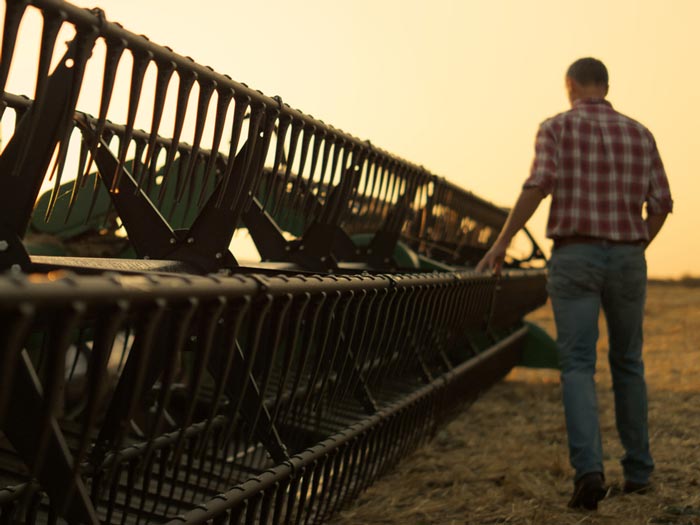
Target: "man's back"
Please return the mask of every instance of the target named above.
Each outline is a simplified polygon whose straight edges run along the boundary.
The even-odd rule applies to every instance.
[[[621,241],[648,240],[647,230],[642,214],[643,206],[646,201],[651,213],[669,212],[671,206],[670,193],[663,168],[653,136],[643,125],[615,111],[605,99],[583,99],[576,101],[572,109],[548,119],[541,124],[537,137],[535,158],[530,178],[525,182],[526,187],[536,186],[545,194],[552,193],[552,204],[547,231],[548,237],[557,238],[579,235]]]

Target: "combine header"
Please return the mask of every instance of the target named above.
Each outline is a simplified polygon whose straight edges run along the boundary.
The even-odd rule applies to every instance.
[[[489,247],[505,219],[507,212],[408,162],[326,124],[106,20],[103,11],[81,9],[59,0],[7,0],[0,60],[4,145],[0,158],[0,330],[0,523],[215,523],[219,524],[320,523],[433,433],[450,416],[518,363],[528,329],[521,318],[546,300],[544,270],[532,268],[544,258],[531,236],[528,256],[514,261],[501,278],[477,275],[470,269]],[[29,16],[43,21],[31,98],[8,92],[21,23]],[[246,228],[260,255],[260,262],[246,263],[231,247],[235,231]],[[128,72],[125,124],[110,122],[121,75]],[[94,94],[97,117],[80,110]],[[88,82],[90,70],[99,72],[101,91]],[[137,116],[148,114],[149,128],[136,130]]]

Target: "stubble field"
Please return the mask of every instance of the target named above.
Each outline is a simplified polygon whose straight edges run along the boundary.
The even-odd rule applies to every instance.
[[[394,471],[371,487],[351,506],[332,521],[332,525],[385,524],[446,525],[455,524],[633,524],[700,525],[700,346],[696,343],[700,328],[700,287],[675,284],[651,284],[648,291],[645,325],[645,360],[649,393],[651,446],[656,464],[652,490],[644,495],[615,494],[623,478],[619,462],[622,452],[615,428],[613,402],[607,357],[607,339],[604,321],[601,317],[601,336],[598,347],[598,396],[604,444],[606,479],[614,487],[596,512],[574,511],[566,507],[572,488],[558,375],[556,371],[516,369],[437,435],[434,440],[401,463]],[[528,318],[555,335],[550,306],[546,305]]]

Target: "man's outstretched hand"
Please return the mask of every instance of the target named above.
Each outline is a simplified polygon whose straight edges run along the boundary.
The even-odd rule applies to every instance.
[[[476,273],[482,273],[489,270],[496,275],[500,275],[508,244],[500,240],[500,237],[492,246],[477,265],[476,268]]]

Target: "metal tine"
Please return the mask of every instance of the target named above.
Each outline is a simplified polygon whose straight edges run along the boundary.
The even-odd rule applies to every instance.
[[[143,160],[145,151],[147,144],[147,140],[139,137],[133,139],[135,145],[135,149],[132,164],[132,178],[137,181],[137,188],[141,188],[141,183],[144,177],[144,173],[146,172],[146,167]]]
[[[372,170],[376,165],[375,159],[376,155],[372,149],[371,144],[368,143],[368,148],[369,152],[366,159],[363,181],[362,189],[358,183],[359,204],[358,211],[358,217],[364,217],[368,202],[369,196],[367,192],[370,178],[370,174]],[[366,224],[367,220],[365,217],[364,221]]]
[[[250,309],[251,301],[249,297],[242,297],[240,307],[236,308],[233,313],[229,313],[230,319],[224,319],[224,326],[228,333],[224,334],[222,346],[225,350],[221,353],[225,356],[224,362],[211,362],[212,369],[219,370],[219,375],[215,377],[216,385],[216,390],[210,412],[208,423],[214,418],[217,412],[225,391],[226,385],[236,364],[243,365],[236,362],[238,340],[243,319]],[[229,422],[222,431],[222,435],[226,437],[232,435],[237,415],[232,411],[229,416]],[[228,445],[228,441],[223,439],[224,448]],[[205,437],[210,429],[206,428],[204,432]]]
[[[296,505],[298,501],[297,495],[299,491],[300,479],[303,475],[304,471],[303,465],[297,472],[295,472],[290,484],[287,497],[287,504],[286,502],[284,525],[288,525],[292,523],[292,517],[294,513]]]
[[[393,207],[398,213],[393,213],[388,225],[390,231],[399,231],[404,214],[400,212],[405,203],[405,199],[412,194],[415,186],[415,178],[413,175],[412,169],[406,166],[400,166],[398,174],[399,178],[397,200]]]
[[[320,313],[325,307],[327,299],[327,295],[324,291],[312,297],[311,307],[309,315],[304,321],[302,328],[301,350],[300,350],[294,379],[292,384],[290,401],[288,410],[286,411],[282,420],[282,424],[286,425],[290,417],[294,420],[298,415],[299,404],[296,395],[299,389],[307,367],[313,348],[316,330]],[[311,384],[309,381],[306,388],[311,389]]]
[[[62,308],[60,312],[56,312],[50,330],[50,350],[44,374],[45,378],[43,382],[44,412],[37,442],[37,449],[35,455],[35,462],[33,466],[31,476],[36,478],[42,470],[52,430],[51,422],[54,417],[58,419],[62,409],[63,395],[65,379],[65,357],[68,348],[73,341],[74,334],[85,311],[85,305],[78,301],[73,301],[68,308]]]
[[[403,360],[399,359],[397,363],[395,376],[401,377],[411,372],[411,368],[421,365],[420,361],[416,362],[417,354],[416,334],[415,327],[419,326],[416,319],[418,312],[418,304],[421,297],[419,288],[415,286],[410,286],[406,291],[406,303],[404,317],[404,328],[403,341],[399,344],[399,348],[407,348],[403,356]]]
[[[102,93],[100,97],[100,107],[94,137],[90,142],[90,156],[85,171],[85,175],[89,174],[95,159],[95,154],[97,150],[97,146],[102,138],[107,120],[107,114],[114,89],[114,84],[117,74],[117,70],[123,53],[126,48],[126,41],[119,39],[105,39],[105,44],[107,48],[105,59],[104,73],[102,77]]]
[[[177,152],[181,135],[183,130],[191,90],[196,79],[196,73],[190,70],[177,70],[179,81],[175,120],[173,131],[173,136],[169,147],[163,172],[163,178],[158,198],[158,206],[162,206],[171,168]]]
[[[75,180],[72,186],[69,203],[64,222],[66,225],[72,213],[72,212],[79,189],[82,187],[82,180],[89,150],[88,141],[90,139],[85,136],[85,132],[81,130],[81,136],[79,158],[78,167]]]
[[[256,428],[261,412],[265,405],[265,397],[270,381],[272,372],[276,365],[277,354],[281,345],[282,334],[285,332],[284,328],[287,323],[287,318],[291,306],[293,302],[293,298],[292,294],[285,294],[282,298],[278,298],[274,314],[269,316],[270,329],[271,333],[267,342],[271,342],[268,348],[264,350],[264,354],[259,353],[255,368],[264,367],[261,377],[258,384],[261,402],[257,408],[251,427],[251,432]],[[287,352],[290,353],[291,348],[287,348]]]
[[[373,290],[370,296],[366,314],[363,320],[362,337],[358,343],[356,358],[358,369],[364,376],[366,382],[366,375],[371,367],[376,345],[377,332],[381,323],[382,316],[380,314],[382,307],[388,296],[388,289],[380,289],[378,290]],[[354,382],[348,386],[348,392],[354,392],[359,385],[360,377],[356,377]]]
[[[363,364],[362,358],[363,348],[366,348],[369,330],[370,318],[374,303],[378,296],[378,290],[369,290],[362,294],[360,305],[365,302],[368,303],[362,308],[358,307],[358,313],[356,319],[356,323],[352,330],[352,338],[348,346],[353,355],[353,359],[348,358],[350,361],[350,365],[356,367],[357,373],[345,383],[339,396],[340,399],[346,399],[349,393],[354,392],[359,385]]]
[[[196,439],[189,439],[189,446],[186,457],[186,461],[184,479],[182,482],[182,489],[178,498],[177,497],[178,510],[182,509],[187,498],[187,494],[189,489],[192,484],[190,482],[192,474],[194,463],[196,447]],[[179,464],[179,457],[177,462]]]
[[[258,196],[258,192],[263,178],[263,172],[266,159],[274,132],[276,123],[279,117],[279,110],[275,108],[269,108],[266,114],[266,120],[262,134],[263,142],[260,150],[258,163],[254,171],[251,175],[252,179],[252,187],[249,192],[243,207],[244,211],[248,210],[253,198]]]
[[[292,362],[295,355],[299,339],[307,308],[310,303],[311,293],[304,292],[294,306],[293,313],[293,317],[289,322],[289,331],[292,333],[287,346],[287,350],[284,354],[281,370],[282,374],[279,381],[276,397],[271,414],[271,420],[273,424],[275,423],[282,404],[282,399],[289,374],[291,370]],[[291,391],[290,398],[290,403],[293,395]]]
[[[178,164],[175,176],[175,188],[174,192],[176,195],[180,193],[180,189],[184,184],[185,173],[190,156],[190,153],[189,149],[183,148],[179,150]],[[170,202],[170,209],[167,215],[168,222],[171,222],[174,214],[181,202],[176,198],[173,198]],[[159,200],[159,205],[165,206],[165,201],[162,199]],[[161,188],[161,192],[165,181],[166,177],[163,176]]]
[[[385,196],[381,204],[381,215],[385,220],[388,216],[390,211],[393,206],[392,202],[396,189],[397,177],[396,168],[396,164],[394,161],[390,161],[386,175],[387,181],[387,186]]]
[[[35,307],[29,303],[19,303],[12,312],[3,312],[3,321],[0,321],[0,363],[0,428],[2,428],[6,407],[10,397],[18,358],[24,346],[35,315]]]
[[[186,199],[184,213],[185,219],[186,221],[192,209],[192,207],[195,202],[196,178],[192,176],[188,178],[187,177],[183,184],[183,192],[185,185],[190,186],[186,192]],[[193,166],[194,173],[198,173],[199,168],[205,160],[204,154],[200,150],[200,152],[193,161],[191,155],[188,164]]]
[[[320,130],[316,129],[314,135],[314,144],[312,149],[311,162],[309,172],[307,190],[301,210],[302,214],[305,216],[307,223],[311,222],[314,213],[317,207],[317,201],[313,202],[314,195],[313,191],[314,187],[314,177],[318,164],[320,149],[322,143],[325,136],[325,130]],[[318,187],[317,194],[319,194],[321,190],[320,185]]]
[[[323,155],[321,165],[318,196],[319,206],[312,219],[315,221],[320,221],[325,209],[327,206],[330,194],[330,188],[332,181],[332,172],[329,176],[329,180],[326,184],[325,178],[328,171],[328,165],[331,150],[335,142],[336,136],[330,132],[324,132],[323,149]],[[327,186],[324,190],[324,183]]]
[[[209,406],[209,415],[206,420],[204,429],[202,433],[202,440],[205,444],[209,439],[212,423],[219,411],[224,394],[233,369],[236,364],[237,342],[244,317],[250,307],[250,297],[243,297],[240,305],[235,308],[229,308],[217,321],[222,332],[221,336],[214,344],[216,349],[222,348],[226,350],[214,350],[221,355],[215,353],[209,360],[208,367],[215,381],[214,397]],[[234,422],[236,418],[236,413],[231,413],[229,417],[230,424],[222,431],[227,434]],[[200,458],[204,451],[204,447],[199,452]]]
[[[227,304],[227,298],[220,296],[204,309],[200,308],[202,318],[197,320],[197,342],[195,360],[191,375],[191,383],[189,387],[189,402],[183,419],[174,454],[174,463],[179,462],[185,438],[185,431],[191,425],[199,398],[208,363],[215,332],[218,321]]]
[[[433,350],[436,343],[436,337],[437,327],[435,327],[435,295],[433,287],[426,287],[425,291],[424,310],[424,317],[421,322],[429,323],[433,326],[434,330],[424,331],[419,340],[418,348],[424,361],[430,362]]]
[[[384,329],[385,337],[382,344],[383,350],[379,357],[379,363],[374,372],[374,384],[383,383],[383,381],[391,371],[391,367],[398,344],[399,335],[398,334],[404,296],[404,289],[392,289],[393,298],[387,311],[388,322],[385,323]]]
[[[271,522],[274,525],[280,524],[282,521],[282,516],[284,512],[285,502],[285,497],[289,483],[288,479],[284,479],[274,483],[275,493],[274,510]]]
[[[136,525],[139,525],[144,517],[145,505],[149,495],[150,495],[150,486],[151,478],[154,473],[153,468],[154,457],[150,456],[142,459],[139,466],[139,471],[141,474],[142,480],[141,485],[140,502],[136,516]]]
[[[420,366],[420,362],[416,362],[416,327],[420,326],[417,318],[420,311],[420,288],[416,286],[411,286],[407,289],[406,308],[404,327],[405,333],[403,336],[403,341],[399,344],[399,348],[407,348],[403,355],[399,357],[396,367],[396,377],[402,377],[412,372],[411,367]]]
[[[90,221],[96,204],[99,192],[101,191],[103,186],[100,182],[100,177],[96,176],[94,182],[93,190],[91,198],[90,206],[89,206],[86,218],[86,223]],[[111,131],[105,131],[103,134],[104,142],[109,143],[114,135]]]
[[[153,202],[156,200],[153,192],[154,184],[157,184],[157,160],[160,156],[161,151],[165,148],[162,144],[158,143],[154,146],[154,152],[153,157],[150,162],[144,162],[145,193],[150,197],[148,198]],[[138,184],[142,184],[140,180]]]
[[[372,205],[370,213],[373,217],[378,213],[378,209],[380,205],[382,197],[382,192],[384,184],[384,173],[387,160],[385,157],[379,157],[375,170],[372,186]],[[377,217],[380,222],[382,217]]]
[[[338,498],[341,502],[341,504],[349,499],[351,494],[357,483],[358,475],[358,467],[359,445],[360,437],[355,437],[350,442],[348,446],[349,450],[347,457],[347,480],[342,493],[338,494]]]
[[[383,317],[384,305],[390,298],[389,289],[376,290],[376,296],[373,300],[370,306],[374,307],[373,314],[368,316],[369,327],[368,336],[364,345],[364,349],[358,356],[358,362],[361,366],[367,382],[366,374],[371,371],[371,366],[376,354],[379,343],[378,340],[381,335],[380,329],[383,325]]]
[[[112,523],[112,519],[117,502],[119,483],[115,481],[110,484],[106,512],[106,517],[103,523]],[[112,467],[114,471],[113,480],[120,480],[123,470],[120,457],[118,453],[115,457],[114,467]]]
[[[327,298],[324,304],[323,319],[317,342],[311,338],[310,340],[315,358],[312,364],[312,370],[309,377],[308,386],[302,404],[296,409],[300,420],[307,412],[307,407],[313,410],[313,408],[310,404],[317,383],[322,372],[323,367],[327,364],[325,357],[327,353],[327,343],[336,308],[341,296],[340,292],[336,291],[327,293]],[[332,371],[328,369],[323,372],[328,374]]]
[[[430,298],[427,288],[423,285],[418,285],[416,288],[416,295],[420,300],[416,299],[417,304],[414,308],[412,326],[427,326],[430,322],[430,310],[428,305]],[[431,330],[426,330],[416,331],[414,337],[412,337],[412,346],[415,350],[415,355],[418,359],[418,363],[425,363],[424,349],[430,337],[432,331],[432,327]]]
[[[200,303],[197,298],[188,298],[183,304],[173,305],[173,309],[170,314],[171,320],[168,341],[168,357],[165,361],[160,378],[161,386],[157,401],[157,409],[151,427],[146,430],[146,445],[143,455],[146,462],[153,452],[155,444],[154,439],[162,433],[162,423],[172,395],[172,389],[180,363],[182,353],[192,322],[193,317]]]
[[[260,506],[260,512],[258,524],[262,525],[268,525],[270,518],[270,514],[272,510],[272,500],[275,493],[274,486],[264,489],[262,494],[262,498]]]
[[[335,497],[342,486],[344,467],[344,449],[346,445],[344,444],[337,448],[333,461],[333,471],[331,483],[324,513],[327,515],[334,514],[337,507],[337,500]]]
[[[320,497],[321,490],[319,490],[321,486],[321,479],[323,476],[323,468],[325,464],[325,458],[321,457],[313,462],[313,469],[311,473],[311,498],[309,498],[309,502],[307,508],[306,518],[304,521],[304,525],[311,524],[313,519],[318,518],[318,505],[317,501]]]
[[[285,207],[287,204],[288,199],[287,194],[287,188],[291,174],[296,153],[299,136],[304,126],[303,122],[297,119],[291,121],[291,128],[290,143],[286,161],[286,166],[283,183],[281,184],[280,196],[277,201],[274,209],[272,215],[276,217],[278,213],[285,214]]]
[[[137,461],[131,460],[128,464],[126,491],[124,497],[121,520],[120,525],[126,525],[126,519],[129,513],[128,511],[131,501],[136,483],[137,471]]]
[[[125,301],[118,301],[97,314],[94,339],[88,366],[86,391],[87,395],[87,404],[83,420],[79,443],[75,455],[75,472],[77,475],[91,443],[93,430],[96,428],[100,410],[108,382],[104,380],[108,372],[108,365],[117,334],[127,315],[129,306]],[[92,454],[101,462],[105,451],[93,449]]]
[[[0,91],[2,104],[0,106],[0,119],[7,105],[4,99],[5,89],[13,57],[15,46],[17,40],[18,30],[28,4],[27,0],[6,0],[5,15],[0,61]]]
[[[371,175],[368,166],[368,172],[367,174],[369,187],[366,191],[366,205],[363,215],[367,217],[368,224],[376,224],[376,221],[373,215],[373,210],[375,206],[375,189],[378,176],[379,165],[382,159],[382,156],[376,155],[371,162]]]
[[[139,325],[134,335],[134,341],[122,374],[122,380],[133,358],[133,366],[136,371],[129,393],[129,397],[125,400],[126,408],[124,414],[120,414],[122,420],[116,421],[109,421],[110,414],[108,413],[101,430],[108,432],[116,426],[113,439],[110,444],[113,451],[118,452],[122,448],[128,429],[127,422],[131,419],[136,406],[140,400],[146,374],[147,364],[154,346],[153,341],[161,322],[166,306],[165,300],[157,299],[149,304],[146,311],[140,313],[138,319]],[[98,442],[102,440],[100,435]]]
[[[250,378],[254,368],[263,326],[273,304],[273,299],[271,295],[267,294],[259,298],[259,304],[250,305],[256,309],[251,312],[250,318],[251,326],[248,343],[249,349],[248,353],[243,352],[243,358],[247,361],[243,377],[243,381],[237,387],[235,395],[231,394],[235,402],[232,411],[233,417],[237,417],[240,413],[247,388],[249,388]],[[227,435],[226,440],[232,439],[232,435]],[[235,429],[233,424],[231,428],[232,433]]]
[[[226,166],[218,194],[216,205],[217,208],[223,204],[223,200],[227,192],[227,190],[233,170],[244,117],[247,110],[250,105],[251,99],[247,96],[241,96],[237,97],[234,93],[234,100],[235,102],[230,143],[229,153]]]
[[[336,191],[339,191],[339,197],[336,201],[336,205],[331,212],[331,223],[340,225],[351,209],[353,202],[353,198],[359,179],[359,173],[364,162],[364,156],[358,155],[359,149],[354,145],[348,144],[343,147],[343,154],[341,164],[340,179],[338,187]]]
[[[170,61],[162,61],[156,60],[157,73],[156,80],[152,119],[148,141],[148,147],[144,163],[149,172],[155,172],[155,167],[157,160],[159,151],[158,140],[158,133],[160,126],[164,109],[168,89],[173,74],[175,70],[175,64]],[[139,179],[137,191],[141,189],[141,180]]]
[[[324,487],[323,496],[319,503],[318,514],[319,518],[318,522],[322,523],[330,515],[329,506],[333,491],[337,482],[337,464],[339,455],[337,449],[332,449],[327,455],[325,459],[324,472]]]
[[[33,143],[33,137],[39,125],[39,121],[41,117],[41,109],[44,103],[48,81],[48,74],[58,33],[65,19],[65,13],[61,12],[42,11],[43,24],[36,84],[33,104],[34,109],[31,115],[31,119],[27,135],[22,144],[18,153],[18,158],[15,169],[12,175],[15,176],[19,175],[25,159]]]
[[[277,137],[276,136],[275,155],[272,170],[270,176],[270,181],[263,204],[263,210],[267,210],[269,204],[273,210],[277,208],[277,203],[282,194],[281,185],[278,187],[276,181],[281,163],[286,161],[284,149],[285,145],[286,135],[291,123],[291,116],[282,112],[278,118]],[[270,204],[270,199],[274,197],[274,201]]]
[[[73,72],[70,93],[58,131],[57,135],[59,139],[58,151],[50,179],[55,175],[54,185],[50,197],[45,217],[46,222],[50,219],[59,193],[61,178],[67,155],[70,139],[74,126],[73,117],[81,86],[86,64],[90,57],[96,39],[98,35],[98,28],[91,26],[84,28],[76,26],[77,34],[72,44],[74,48],[73,58],[65,58],[64,65],[69,60],[73,60]]]
[[[217,85],[216,81],[209,79],[198,79],[199,93],[195,126],[195,130],[193,143],[191,147],[191,154],[189,163],[185,177],[185,184],[181,187],[181,191],[187,186],[187,182],[192,179],[195,166],[195,162],[198,158],[201,146],[201,142],[210,104],[211,98]],[[179,194],[178,201],[182,199],[182,193]]]
[[[253,166],[256,153],[256,148],[259,138],[259,131],[261,122],[265,114],[266,108],[264,104],[251,106],[250,122],[248,130],[248,137],[246,141],[246,147],[244,161],[244,167],[241,178],[234,194],[232,200],[229,204],[229,209],[234,210],[242,211],[245,204],[248,193],[253,182],[254,173],[251,173],[251,166]]]
[[[334,387],[329,396],[329,406],[333,407],[338,391],[346,384],[345,371],[347,366],[353,349],[355,336],[358,329],[357,325],[364,300],[367,295],[367,290],[359,290],[353,293],[349,299],[347,310],[351,313],[347,314],[351,317],[348,328],[341,331],[339,337],[344,339],[344,355],[340,365],[337,369],[337,378]]]
[[[212,172],[215,168],[217,159],[219,156],[219,149],[223,135],[226,117],[234,93],[232,88],[217,87],[217,108],[215,117],[212,143],[211,150],[205,169],[201,190],[198,199],[198,206],[203,205],[205,197],[205,191]]]
[[[337,192],[342,186],[344,175],[342,167],[338,178],[338,182],[335,186],[331,186],[333,183],[337,173],[338,173],[337,168],[340,157],[340,153],[345,150],[345,139],[339,136],[334,143],[333,155],[331,159],[331,166],[330,177],[328,182],[329,188],[329,198],[331,192]],[[326,223],[331,223],[333,214],[339,205],[337,197],[333,199],[327,199],[322,212],[321,222]]]
[[[336,383],[341,380],[339,371],[336,367],[336,362],[343,337],[348,310],[354,299],[354,292],[349,291],[344,298],[342,294],[339,299],[340,307],[336,309],[335,319],[332,324],[335,325],[332,330],[335,341],[331,345],[333,348],[330,354],[330,359],[323,359],[327,364],[328,373],[323,375],[321,387],[312,411],[318,411],[331,375],[334,371],[336,374]],[[329,395],[329,407],[332,408]]]
[[[349,180],[345,190],[347,196],[344,199],[345,205],[339,215],[339,222],[343,222],[354,207],[356,202],[362,173],[363,170],[367,152],[363,146],[352,145],[349,147],[350,153],[350,165],[345,167],[346,176]]]
[[[153,54],[149,51],[134,49],[130,49],[133,59],[127,119],[119,150],[117,166],[113,175],[110,192],[117,192],[121,178],[122,169],[126,161],[127,152],[131,143],[134,125],[144,81],[145,73],[153,58]]]
[[[301,188],[305,187],[302,179],[303,177],[304,169],[306,164],[311,137],[315,134],[316,127],[312,125],[310,126],[304,126],[303,130],[299,168],[293,183],[289,199],[290,200],[289,205],[286,211],[286,219],[295,212],[295,204],[298,204],[299,197],[298,194]],[[303,209],[299,210],[303,215]]]
[[[366,377],[366,381],[368,385],[372,386],[377,383],[377,378],[385,362],[387,352],[384,345],[389,343],[387,335],[389,322],[386,321],[395,315],[395,304],[397,296],[396,289],[390,289],[387,294],[382,311],[383,317],[380,327],[376,336],[376,344],[374,345],[374,355],[371,356],[369,361],[370,367],[367,372]]]

